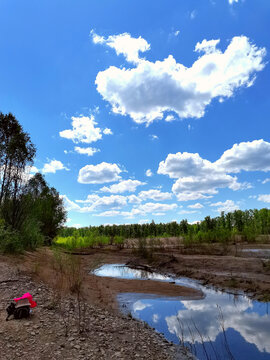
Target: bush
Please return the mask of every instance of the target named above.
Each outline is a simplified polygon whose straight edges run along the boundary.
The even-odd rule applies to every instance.
[[[114,238],[114,244],[118,247],[116,248],[123,249],[124,245],[124,237],[122,236],[117,236],[117,234]]]
[[[18,253],[22,252],[23,248],[22,244],[19,238],[19,234],[15,231],[5,227],[4,219],[0,219],[0,252],[3,253]]]
[[[24,249],[31,250],[33,250],[43,245],[44,243],[44,237],[41,232],[39,223],[34,219],[27,219],[24,223],[21,229],[20,234],[20,238]]]

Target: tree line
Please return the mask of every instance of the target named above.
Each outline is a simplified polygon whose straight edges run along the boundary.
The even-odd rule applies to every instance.
[[[32,142],[28,133],[25,132],[20,124],[13,114],[6,114],[0,113],[0,252],[18,252],[24,249],[33,249],[43,244],[50,244],[64,223],[66,218],[66,213],[63,204],[63,202],[55,188],[49,186],[41,173],[37,173],[33,176],[30,175],[30,170],[33,164],[36,152],[36,147]]]
[[[193,224],[189,224],[185,218],[179,222],[161,223],[150,222],[152,223],[140,224],[118,225],[105,225],[84,227],[77,229],[73,227],[63,227],[58,236],[64,237],[80,237],[84,238],[94,234],[98,236],[105,236],[113,239],[114,237],[133,238],[166,237],[177,237],[181,236],[190,241],[201,242],[220,242],[229,241],[233,239],[235,235],[240,235],[245,241],[255,241],[258,235],[270,235],[270,209],[264,208],[259,210],[257,209],[243,211],[239,210],[227,213],[222,212],[220,216],[214,217],[206,216],[203,221]]]

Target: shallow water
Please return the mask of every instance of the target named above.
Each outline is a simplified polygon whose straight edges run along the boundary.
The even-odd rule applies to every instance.
[[[251,248],[246,248],[241,250],[243,251],[241,252],[250,252],[259,253],[263,253],[270,254],[270,249],[266,249],[260,248],[262,249],[255,248],[257,249]]]
[[[135,317],[144,321],[161,333],[169,340],[178,343],[182,341],[189,346],[200,360],[209,359],[218,359],[223,360],[227,359],[244,360],[270,360],[270,316],[268,312],[269,303],[264,303],[250,300],[246,295],[233,295],[205,287],[193,280],[186,278],[174,279],[170,277],[138,270],[134,270],[120,264],[104,265],[95,271],[95,275],[131,279],[150,279],[160,281],[174,281],[178,284],[199,288],[204,292],[206,298],[199,300],[182,300],[178,298],[163,297],[146,294],[123,293],[118,295],[118,300],[122,311],[129,312]]]

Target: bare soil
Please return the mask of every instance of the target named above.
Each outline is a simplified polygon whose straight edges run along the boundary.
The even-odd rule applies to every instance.
[[[166,340],[147,325],[119,313],[116,309],[114,298],[116,291],[116,283],[110,291],[110,284],[106,282],[95,281],[94,275],[89,275],[89,282],[83,287],[79,297],[76,292],[70,293],[70,279],[66,279],[58,275],[52,261],[52,254],[50,250],[43,249],[40,251],[27,254],[23,257],[0,257],[0,360],[11,360],[23,357],[31,360],[64,359],[87,359],[91,360],[108,359],[179,359],[183,360],[192,359],[191,355]],[[13,298],[21,296],[25,292],[30,292],[38,304],[30,318],[26,319],[5,321],[6,315],[5,309]],[[88,270],[87,261],[82,260],[83,269]],[[81,283],[83,284],[88,277],[86,271]],[[99,255],[93,259],[96,264]]]
[[[116,299],[116,295],[121,292],[139,292],[196,299],[203,296],[202,292],[173,284],[147,280],[131,280],[97,277],[90,272],[101,264],[114,263],[128,263],[132,266],[145,265],[158,272],[178,276],[184,276],[199,280],[206,285],[212,285],[220,289],[229,289],[233,292],[242,291],[252,296],[266,301],[270,301],[270,259],[259,253],[243,252],[236,248],[226,249],[226,256],[222,248],[212,248],[207,245],[201,249],[165,248],[161,251],[153,251],[151,261],[134,255],[131,249],[115,250],[109,249],[85,251],[79,255],[74,255],[80,265],[80,274],[76,273],[76,266],[71,266],[71,272],[67,274],[61,271],[62,264],[49,249],[44,248],[38,251],[19,257],[0,257],[0,358],[4,360],[16,359],[23,356],[29,359],[168,359],[192,359],[189,355],[167,341],[144,324],[120,313]],[[30,319],[5,321],[5,309],[10,300],[29,291],[39,303]],[[270,248],[269,244],[262,246],[248,244],[248,248]],[[81,281],[80,294],[76,293],[76,279]]]
[[[233,246],[227,251],[228,255],[215,255],[220,251],[216,249],[209,250],[215,254],[205,254],[205,247],[202,255],[197,247],[196,253],[189,254],[192,250],[185,249],[185,251],[176,249],[169,251],[155,252],[153,256],[154,260],[150,262],[142,259],[134,259],[134,265],[139,264],[150,264],[152,269],[164,274],[169,273],[178,277],[183,276],[195,279],[200,280],[203,285],[212,285],[222,290],[231,291],[235,293],[240,292],[246,292],[250,297],[265,301],[270,301],[270,258],[269,253],[264,255],[263,251],[258,253],[248,252],[243,252],[243,248],[262,249],[270,249],[269,245],[250,244],[243,245],[235,253],[235,247]]]

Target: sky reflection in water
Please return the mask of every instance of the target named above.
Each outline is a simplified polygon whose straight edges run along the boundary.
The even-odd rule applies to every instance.
[[[245,296],[235,296],[201,286],[191,279],[181,278],[175,282],[200,288],[206,295],[204,299],[198,300],[180,300],[176,298],[162,297],[146,294],[119,294],[118,298],[120,305],[131,311],[133,316],[147,322],[159,332],[163,333],[168,340],[179,343],[179,339],[184,338],[185,342],[195,344],[198,359],[206,359],[204,347],[211,359],[216,359],[213,349],[218,353],[218,359],[230,359],[225,343],[226,335],[227,342],[235,360],[270,360],[270,316],[268,312],[268,304],[250,300]],[[95,271],[95,275],[131,279],[149,279],[164,281],[171,281],[175,279],[157,274],[151,274],[121,266],[121,264],[105,265]],[[221,327],[220,308],[224,318],[225,336],[224,335]],[[203,336],[203,342],[198,332]]]

